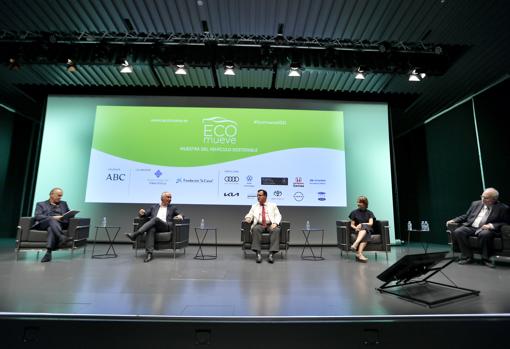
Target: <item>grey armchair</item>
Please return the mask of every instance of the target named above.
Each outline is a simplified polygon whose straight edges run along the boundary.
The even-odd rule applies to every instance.
[[[41,250],[46,249],[48,232],[45,230],[31,229],[35,222],[34,217],[20,217],[18,226],[17,227],[16,248],[15,249],[17,258],[20,251],[25,250]],[[63,231],[64,235],[74,238],[60,249],[70,249],[73,254],[75,249],[82,247],[84,248],[83,252],[85,255],[88,236],[89,236],[90,222],[90,218],[71,218],[67,229]]]
[[[241,223],[241,236],[242,248],[245,258],[247,254],[246,251],[251,249],[252,240],[251,229],[251,224],[243,221]],[[281,251],[284,251],[285,257],[289,248],[290,232],[290,222],[286,221],[282,221],[280,224],[281,231],[280,234],[280,244],[279,246]],[[270,233],[262,233],[261,248],[263,249],[269,249],[270,237]]]
[[[190,219],[186,218],[182,220],[174,220],[174,225],[173,232],[157,232],[155,235],[155,239],[154,250],[163,250],[168,249],[173,250],[173,256],[175,260],[177,249],[183,249],[183,255],[186,251],[186,248],[189,244],[189,237]],[[135,250],[135,257],[137,254],[138,249],[145,248],[145,234],[143,234],[138,236],[136,240],[132,243]],[[133,222],[133,231],[137,231],[139,227],[144,224],[147,220],[146,218],[135,218]]]
[[[375,220],[373,228],[374,232],[364,251],[378,251],[385,252],[387,261],[388,259],[388,252],[391,250],[389,232],[389,222],[382,220]],[[351,228],[349,220],[343,220],[341,221],[336,221],[337,233],[337,246],[341,252],[341,257],[343,254],[343,250],[349,253],[351,244],[356,240],[356,232]],[[375,255],[377,260],[377,252]]]
[[[500,233],[495,236],[492,243],[492,249],[493,255],[501,256],[510,257],[510,225],[503,225],[501,228]],[[456,239],[452,233],[456,228],[460,226],[458,223],[451,223],[447,225],[448,242],[451,246],[452,250],[452,255],[456,252],[460,252]],[[481,248],[479,240],[477,236],[470,236],[469,239],[469,243],[471,247],[475,253],[481,253]]]

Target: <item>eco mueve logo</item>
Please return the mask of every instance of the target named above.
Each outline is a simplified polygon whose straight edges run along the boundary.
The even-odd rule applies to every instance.
[[[204,126],[203,131],[203,143],[208,144],[222,144],[233,145],[237,144],[237,136],[238,132],[237,123],[234,121],[230,120],[220,117],[210,117],[212,118],[203,119],[202,121]]]

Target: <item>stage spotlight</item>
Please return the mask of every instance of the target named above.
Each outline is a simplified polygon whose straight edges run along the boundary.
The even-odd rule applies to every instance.
[[[9,57],[8,69],[11,70],[19,70],[21,67],[17,60],[15,58],[11,57],[10,59]]]
[[[290,68],[288,75],[290,77],[300,77],[301,75],[301,68],[299,64],[297,63],[291,63]]]
[[[363,80],[365,79],[365,75],[364,70],[362,70],[359,66],[355,74],[355,79],[359,80]]]
[[[426,78],[426,73],[422,72],[418,72],[417,69],[413,69],[409,74],[409,81],[417,82],[421,81]]]
[[[126,59],[120,66],[120,72],[123,73],[131,73],[133,72],[133,68]]]
[[[178,75],[187,75],[187,70],[186,72],[185,65],[183,64],[176,64],[177,69],[175,70],[175,74]]]
[[[72,73],[77,71],[78,70],[76,64],[70,59],[68,59],[67,62],[67,72],[68,72]]]
[[[231,64],[226,64],[224,70],[224,75],[234,76],[236,75],[234,70],[234,66]]]

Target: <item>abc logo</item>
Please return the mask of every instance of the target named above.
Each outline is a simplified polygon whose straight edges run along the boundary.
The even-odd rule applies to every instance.
[[[119,174],[115,173],[111,174],[111,173],[107,175],[106,180],[109,181],[124,181],[126,176],[125,174]]]

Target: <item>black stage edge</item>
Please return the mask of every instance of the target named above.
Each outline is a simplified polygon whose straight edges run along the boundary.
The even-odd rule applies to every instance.
[[[494,344],[500,344],[506,339],[510,321],[510,316],[493,315],[461,316],[422,316],[400,317],[396,316],[361,318],[168,318],[127,316],[123,317],[80,317],[80,316],[0,314],[0,332],[2,336],[2,348],[101,348],[105,347],[114,348],[260,348],[268,349],[275,348],[360,348],[364,347],[395,348],[411,344],[413,348],[429,348],[487,347]]]

